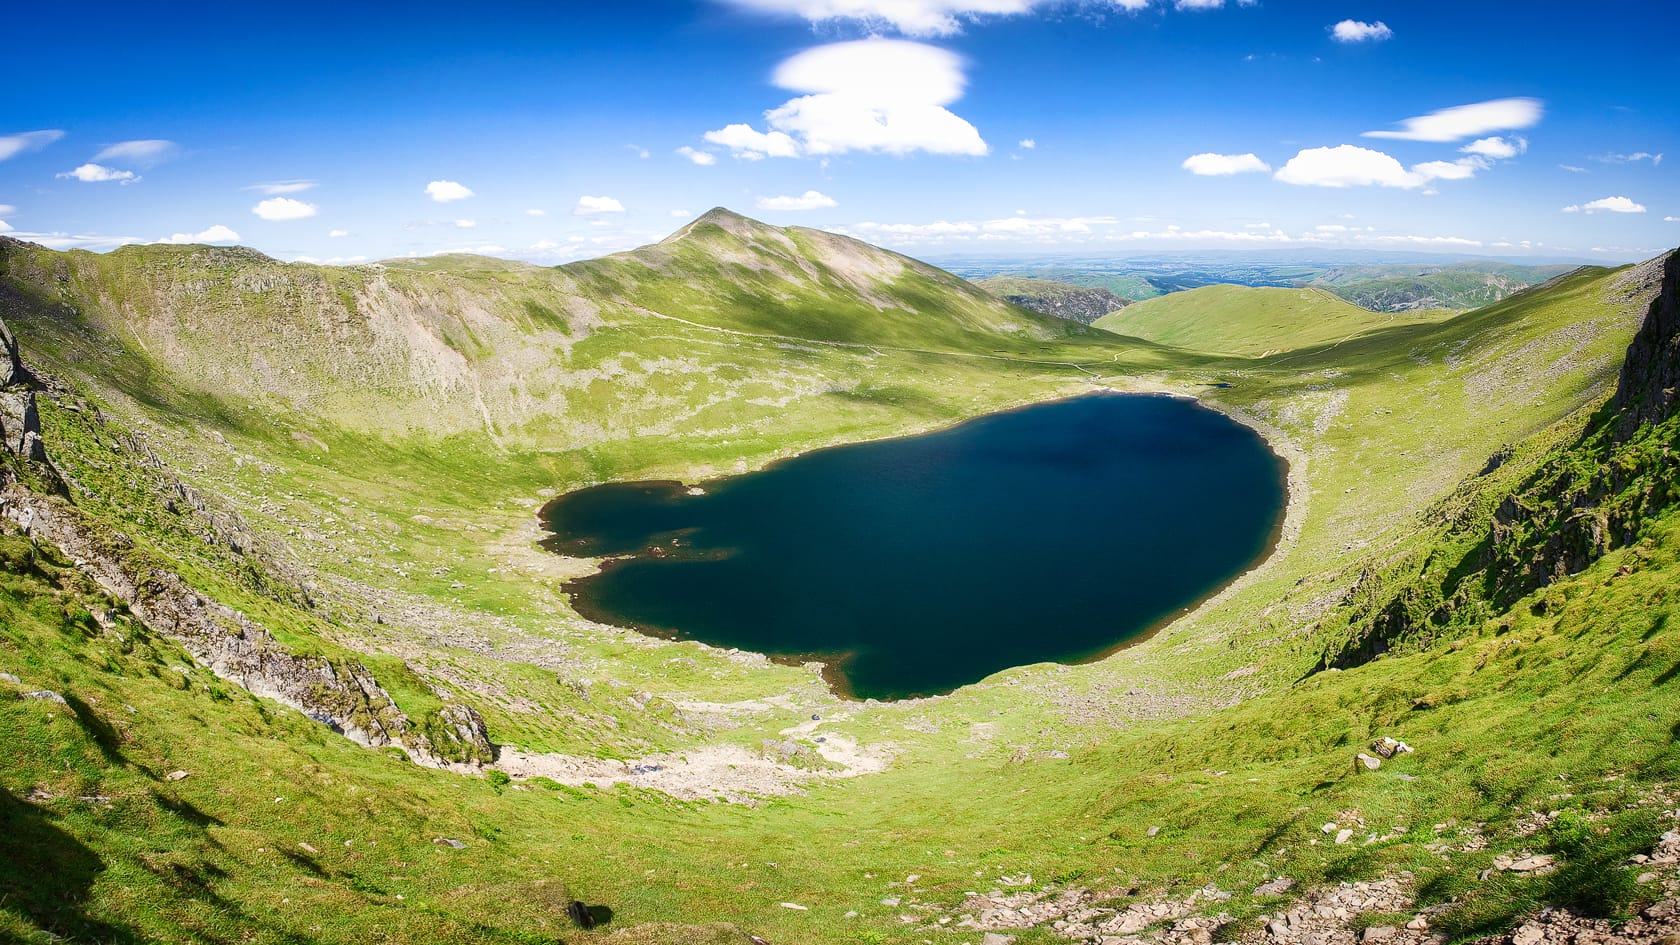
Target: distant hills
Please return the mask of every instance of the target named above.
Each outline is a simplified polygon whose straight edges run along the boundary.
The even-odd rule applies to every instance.
[[[971,263],[953,266],[953,271],[986,285],[1058,283],[1073,287],[1106,289],[1123,300],[1138,301],[1215,284],[1286,288],[1319,287],[1372,311],[1391,312],[1438,308],[1466,310],[1499,301],[1524,288],[1539,284],[1577,267],[1569,264],[1524,265],[1493,260],[1449,262],[1380,262],[1349,264],[1328,262],[1258,261],[1250,258],[1192,257],[1183,259],[1100,261],[1073,261],[1032,266],[1015,263]]]

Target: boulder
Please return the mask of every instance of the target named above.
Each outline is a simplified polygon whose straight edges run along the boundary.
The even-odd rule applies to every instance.
[[[1382,763],[1382,759],[1361,752],[1356,755],[1356,759],[1355,770],[1376,770],[1380,768]]]

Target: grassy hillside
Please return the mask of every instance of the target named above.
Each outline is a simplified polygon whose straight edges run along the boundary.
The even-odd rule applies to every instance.
[[[1384,314],[1362,308],[1324,290],[1309,288],[1294,289],[1214,285],[1142,301],[1096,321],[1094,327],[1179,348],[1241,356],[1264,356],[1341,341],[1376,328],[1437,317],[1432,313]]]
[[[1394,319],[1313,304],[1320,317],[1229,305],[1203,324],[1206,351],[1176,349],[1035,318],[917,264],[837,238],[711,213],[661,245],[555,270],[447,261],[344,269],[286,266],[245,251],[149,247],[96,256],[5,244],[0,311],[37,371],[41,431],[70,503],[49,506],[132,543],[130,567],[174,572],[268,631],[279,650],[361,660],[406,717],[422,721],[444,705],[472,706],[502,758],[488,769],[423,769],[392,746],[370,750],[206,670],[60,551],[19,534],[23,498],[44,488],[41,466],[8,459],[0,594],[0,741],[28,747],[0,765],[0,927],[8,937],[104,940],[722,942],[978,942],[984,929],[1008,930],[1024,945],[1106,934],[1098,925],[1257,941],[1268,919],[1345,881],[1399,883],[1345,922],[1398,926],[1419,916],[1453,937],[1498,928],[1546,901],[1617,915],[1674,891],[1626,865],[1674,826],[1676,642],[1669,589],[1680,579],[1680,519],[1664,505],[1576,572],[1463,611],[1447,632],[1400,632],[1381,657],[1314,672],[1365,644],[1390,599],[1427,601],[1446,550],[1475,544],[1504,503],[1549,490],[1543,470],[1583,464],[1625,351],[1658,288],[1659,267],[1585,271],[1497,305],[1453,317]],[[1081,667],[1021,666],[937,700],[845,704],[808,668],[597,626],[572,612],[558,584],[594,564],[540,552],[534,512],[553,492],[611,478],[700,478],[824,444],[922,429],[1095,385],[1191,392],[1261,428],[1291,463],[1291,515],[1273,558],[1145,643]],[[1407,740],[1418,752],[1356,774],[1353,755],[1380,734]],[[563,910],[572,897],[612,910],[600,932],[569,929]],[[1480,872],[1519,852],[1557,857],[1550,873]]]

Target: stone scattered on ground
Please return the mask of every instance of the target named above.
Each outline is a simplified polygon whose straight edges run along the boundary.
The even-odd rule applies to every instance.
[[[165,780],[173,782],[182,780],[190,776],[190,773],[184,770],[174,770],[165,775]]]

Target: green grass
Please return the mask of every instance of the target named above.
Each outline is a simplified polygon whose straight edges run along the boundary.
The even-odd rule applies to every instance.
[[[1372,322],[1350,336],[1334,307],[1322,323],[1235,291],[1196,328],[1240,339],[1194,352],[1043,324],[922,270],[865,286],[883,305],[859,303],[856,265],[797,266],[765,245],[836,259],[823,234],[757,231],[725,218],[694,241],[556,270],[446,262],[343,270],[283,265],[227,251],[145,247],[98,255],[5,249],[4,270],[33,308],[5,314],[32,358],[73,383],[104,415],[46,408],[48,442],[82,510],[303,652],[358,653],[410,714],[431,711],[441,690],[480,709],[496,742],[571,755],[631,759],[728,743],[752,749],[817,713],[825,730],[893,751],[889,769],[743,805],[431,771],[361,747],[205,672],[165,639],[119,614],[109,627],[87,618],[112,606],[76,568],[13,534],[0,535],[0,669],[24,680],[0,687],[0,744],[24,746],[0,766],[0,934],[116,941],[594,941],[633,925],[633,941],[963,942],[933,920],[1013,876],[1048,884],[1173,896],[1211,882],[1237,895],[1219,907],[1247,923],[1276,905],[1247,895],[1268,874],[1326,883],[1410,869],[1425,900],[1454,898],[1453,935],[1496,929],[1536,903],[1565,900],[1612,915],[1640,904],[1619,863],[1660,825],[1649,814],[1679,772],[1674,585],[1680,584],[1680,516],[1648,507],[1638,540],[1550,587],[1491,593],[1435,630],[1396,635],[1384,656],[1313,674],[1325,656],[1370,640],[1372,617],[1398,598],[1429,615],[1503,499],[1595,462],[1589,429],[1641,311],[1602,269],[1460,316]],[[1193,392],[1260,425],[1291,461],[1302,509],[1274,559],[1148,642],[1092,665],[1019,667],[935,701],[842,705],[807,671],[598,627],[576,617],[559,590],[567,564],[534,549],[534,514],[548,493],[610,478],[705,478],[837,442],[929,429],[1005,406],[1079,392],[1094,384]],[[243,560],[204,540],[203,517],[169,512],[158,472],[116,441],[136,429],[178,476],[244,519],[269,553]],[[1556,853],[1566,868],[1549,880],[1476,882],[1494,854],[1521,848]],[[1651,438],[1619,452],[1630,496],[1673,475]],[[1355,777],[1352,754],[1383,733],[1409,741],[1419,752]],[[602,934],[567,930],[562,910],[571,896],[613,908]],[[1337,847],[1318,830],[1325,821],[1362,826],[1356,842]],[[1562,809],[1552,828],[1524,837],[1524,814]],[[65,693],[75,711],[17,694],[45,688]],[[306,609],[288,595],[301,582],[323,606]],[[727,271],[728,291],[692,284]],[[765,269],[722,264],[746,252]]]

